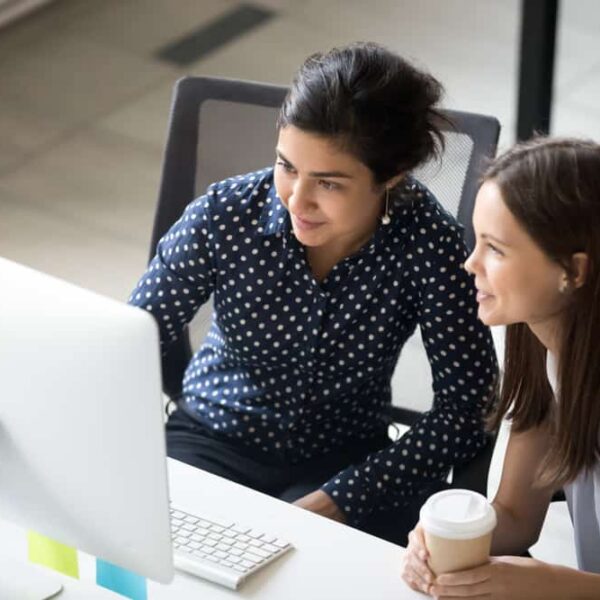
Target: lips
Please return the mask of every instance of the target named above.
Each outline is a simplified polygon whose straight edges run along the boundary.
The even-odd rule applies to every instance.
[[[296,215],[292,215],[294,223],[298,229],[305,230],[311,230],[315,229],[324,224],[324,222],[317,222],[305,219],[300,217]]]
[[[482,302],[493,297],[492,295],[482,290],[478,289],[477,288],[477,293],[476,298],[477,302]]]

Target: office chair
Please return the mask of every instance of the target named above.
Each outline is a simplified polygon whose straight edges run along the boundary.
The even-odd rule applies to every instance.
[[[251,82],[205,77],[184,77],[177,82],[174,93],[157,208],[151,242],[150,255],[152,259],[159,239],[179,217],[188,203],[204,192],[210,183],[222,180],[232,175],[257,170],[273,163],[277,114],[287,92],[287,87]],[[499,122],[493,117],[447,110],[445,114],[454,126],[445,126],[446,144],[442,164],[428,163],[415,172],[416,177],[424,183],[464,227],[465,240],[471,248],[474,241],[471,217],[480,174],[485,161],[494,156],[500,128]],[[163,360],[163,385],[166,393],[173,399],[181,392],[183,373],[192,355],[189,330],[172,346]],[[486,493],[488,469],[494,446],[492,439],[486,448],[464,468],[455,470],[452,483]],[[419,417],[420,411],[391,406],[390,420],[410,425]]]

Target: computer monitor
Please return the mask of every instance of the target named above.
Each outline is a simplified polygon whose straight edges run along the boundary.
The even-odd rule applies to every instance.
[[[0,517],[160,582],[171,581],[173,573],[158,331],[150,314],[7,260],[0,257]],[[15,586],[29,583],[11,581],[13,596],[0,588],[0,598],[29,597],[24,594],[14,595]]]

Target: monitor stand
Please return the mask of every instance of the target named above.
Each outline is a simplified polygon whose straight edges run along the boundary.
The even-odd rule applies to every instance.
[[[0,561],[0,598],[26,600],[46,600],[58,596],[63,588],[62,584],[58,579],[47,573],[42,569],[26,563],[13,560],[2,557]]]

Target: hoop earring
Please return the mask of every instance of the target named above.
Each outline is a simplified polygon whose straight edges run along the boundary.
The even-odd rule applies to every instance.
[[[381,218],[381,223],[384,225],[389,225],[391,221],[391,219],[389,213],[389,189],[390,188],[386,187],[385,198],[385,206],[384,213]]]

